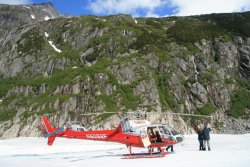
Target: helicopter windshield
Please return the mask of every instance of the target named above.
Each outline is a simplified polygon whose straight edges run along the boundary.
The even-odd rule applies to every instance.
[[[160,134],[167,135],[171,135],[170,131],[165,127],[167,126],[160,126],[158,127],[160,132],[162,133]]]
[[[173,128],[171,127],[169,127],[170,132],[171,130],[172,135],[174,135],[175,136],[181,134]]]
[[[166,126],[158,126],[159,130],[161,133],[161,134],[166,135],[171,135],[175,136],[181,134],[179,132],[174,129],[170,127],[165,125]]]

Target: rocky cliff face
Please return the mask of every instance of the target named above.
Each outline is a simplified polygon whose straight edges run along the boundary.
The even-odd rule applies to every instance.
[[[23,22],[31,22],[48,21],[46,20],[57,18],[61,16],[61,14],[55,9],[51,3],[44,3],[46,4],[42,4],[36,5],[37,4],[31,5],[21,5],[23,6],[16,5],[5,5],[1,4],[0,7],[0,25],[3,26],[10,26],[17,25]]]
[[[140,110],[156,112],[170,112],[212,115],[212,119],[189,117],[174,115],[153,115],[148,118],[153,122],[168,123],[184,133],[193,133],[196,128],[205,122],[209,122],[216,133],[245,133],[250,131],[249,113],[250,109],[249,99],[250,95],[250,44],[249,23],[250,13],[224,14],[187,17],[153,18],[135,18],[125,15],[120,15],[103,17],[87,16],[65,18],[56,11],[50,3],[41,5],[17,6],[0,5],[0,47],[0,138],[7,138],[21,136],[35,136],[39,135],[38,127],[40,115],[50,114],[50,119],[57,126],[62,126],[64,122],[77,120],[94,128],[111,128],[117,125],[118,121],[117,115],[81,116],[85,113],[112,111],[110,112]]]

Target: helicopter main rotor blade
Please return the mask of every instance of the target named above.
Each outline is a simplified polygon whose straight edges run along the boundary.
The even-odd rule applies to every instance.
[[[92,112],[94,113],[89,113],[79,114],[82,115],[88,116],[91,115],[95,115],[108,114],[116,114],[119,112]]]
[[[186,116],[199,117],[203,117],[212,118],[212,116],[205,115],[193,114],[179,113],[164,112],[148,112],[145,114],[150,115],[154,114],[167,115],[179,115]]]
[[[212,116],[205,115],[193,114],[177,113],[172,113],[170,114],[177,115],[189,116],[198,117],[203,117],[212,118]]]
[[[195,114],[181,113],[165,112],[153,112],[137,111],[130,111],[128,112],[99,112],[91,113],[79,114],[82,115],[88,116],[93,115],[110,114],[117,114],[120,118],[124,117],[125,114],[130,115],[130,114],[135,116],[138,117],[145,117],[151,115],[159,114],[160,115],[178,115],[182,116],[199,117],[212,118],[212,116],[206,115]]]

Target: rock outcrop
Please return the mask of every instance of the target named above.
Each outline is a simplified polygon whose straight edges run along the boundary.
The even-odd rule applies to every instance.
[[[161,115],[151,115],[148,119],[153,122],[167,123],[184,133],[194,133],[196,129],[206,123],[210,123],[215,133],[245,133],[250,131],[249,115],[250,111],[250,104],[248,100],[250,96],[250,54],[249,13],[223,14],[187,17],[159,18],[136,18],[137,22],[129,15],[118,15],[102,17],[93,16],[71,17],[62,16],[51,4],[47,4],[18,6],[0,5],[0,134],[0,138],[9,138],[19,136],[40,136],[38,125],[40,116],[44,114],[50,115],[50,120],[56,126],[60,126],[69,121],[79,121],[90,127],[99,129],[116,127],[119,120],[117,115],[100,115],[82,116],[86,113],[110,112],[142,110],[147,112],[180,113],[211,115],[212,119],[189,117],[171,114]]]

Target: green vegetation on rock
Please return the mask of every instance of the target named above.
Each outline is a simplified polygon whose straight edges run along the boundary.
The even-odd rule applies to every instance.
[[[116,104],[113,96],[109,96],[104,94],[100,95],[98,95],[97,98],[97,100],[100,100],[105,103],[107,113],[108,112],[116,112]]]
[[[206,115],[211,115],[211,113],[215,112],[217,109],[215,106],[209,103],[207,104],[206,104],[202,107],[201,108],[197,108],[196,112],[197,114]]]
[[[239,91],[235,93],[232,100],[232,104],[231,108],[228,112],[229,115],[234,117],[237,118],[242,117],[240,116],[249,115],[246,113],[246,109],[250,110],[250,92],[248,91]]]
[[[135,109],[137,108],[138,104],[139,96],[135,96],[133,92],[133,85],[120,85],[120,90],[118,91],[122,98],[122,104],[128,109],[136,110]]]
[[[0,113],[0,122],[11,120],[16,114],[16,111],[13,109],[9,110],[8,110],[1,112]]]
[[[218,27],[224,28],[226,30],[234,34],[234,35],[247,36],[249,37],[250,35],[250,30],[249,32],[250,26],[249,22],[250,18],[250,12],[243,12],[245,13],[241,13],[217,14],[204,15],[200,18],[203,20],[210,21],[210,22]]]
[[[45,43],[45,41],[39,29],[40,28],[34,28],[29,31],[23,34],[21,38],[17,43],[18,44],[17,51],[19,53],[26,53],[24,54],[31,53],[36,53],[44,47]]]
[[[227,35],[223,29],[215,24],[212,24],[206,21],[202,21],[198,19],[195,19],[191,18],[189,19],[180,19],[175,22],[174,26],[173,26],[169,29],[168,30],[168,36],[172,37],[177,42],[181,44],[182,43],[191,43],[196,42],[202,39],[206,39],[211,40],[215,38],[216,37],[223,36],[227,36]]]
[[[173,96],[170,91],[170,89],[168,89],[167,82],[167,80],[170,78],[166,75],[164,75],[156,73],[155,78],[155,79],[157,83],[158,92],[159,92],[160,101],[162,105],[164,110],[168,109],[172,109],[174,110],[177,105],[177,101],[176,100]]]

